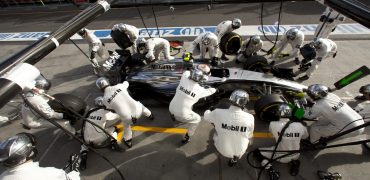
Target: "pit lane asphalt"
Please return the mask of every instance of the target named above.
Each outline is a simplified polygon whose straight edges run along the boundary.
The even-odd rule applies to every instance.
[[[250,167],[247,163],[244,155],[237,167],[231,168],[227,166],[227,160],[216,153],[212,138],[214,130],[210,124],[202,122],[191,142],[185,146],[180,146],[181,134],[147,132],[134,131],[134,147],[123,153],[113,152],[107,149],[98,149],[122,170],[127,179],[256,179],[258,171]],[[47,78],[51,79],[52,87],[49,94],[62,93],[71,93],[79,96],[87,101],[91,107],[95,97],[101,94],[94,85],[96,78],[92,73],[88,60],[71,44],[63,44],[36,65]],[[301,172],[296,178],[289,175],[287,165],[276,163],[276,167],[280,170],[282,179],[316,179],[316,169],[339,172],[343,175],[343,179],[368,179],[370,176],[366,169],[370,168],[369,153],[360,146],[352,146],[313,152],[301,153]],[[30,132],[36,135],[38,139],[39,158],[41,166],[53,166],[61,168],[65,165],[69,155],[79,151],[79,143],[70,139],[59,130],[54,129],[26,130],[22,128],[21,121],[17,120],[6,126],[1,128],[0,135],[2,139],[20,132]],[[338,56],[334,59],[329,59],[323,62],[314,76],[303,84],[308,85],[312,83],[322,83],[326,85],[331,85],[338,79],[364,64],[370,66],[368,59],[369,54],[368,49],[370,45],[369,41],[360,40],[352,41],[337,41],[339,50]],[[155,121],[143,119],[139,121],[138,125],[142,126],[171,128],[176,127],[184,129],[184,125],[172,122],[168,112],[168,106],[146,97],[140,99],[155,115]],[[118,176],[107,163],[95,155],[91,153],[88,160],[88,168],[81,174],[84,179],[117,179]],[[370,78],[366,77],[335,93],[349,100],[349,94],[356,95],[359,87],[364,84],[369,82]],[[0,55],[1,59],[25,46],[11,43],[1,43]],[[254,138],[253,144],[248,150],[252,150],[257,147],[272,146],[274,141],[270,138]],[[255,132],[268,132],[268,124],[256,120]],[[83,43],[78,44],[87,52],[88,46]],[[117,45],[108,43],[109,49],[115,49]],[[232,66],[234,62],[229,62],[226,66]],[[201,115],[204,110],[200,110]],[[267,178],[264,174],[263,179]]]

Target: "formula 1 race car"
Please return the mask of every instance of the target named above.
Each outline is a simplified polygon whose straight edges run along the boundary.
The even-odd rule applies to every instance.
[[[138,95],[145,94],[150,96],[157,100],[165,103],[169,103],[175,93],[180,80],[184,71],[204,62],[196,60],[191,64],[185,62],[180,58],[168,61],[169,60],[163,60],[146,64],[145,60],[136,55],[130,56],[129,53],[122,53],[122,50],[118,50],[121,54],[121,56],[115,56],[117,60],[115,67],[112,71],[117,71],[109,74],[119,74],[119,78],[111,78],[111,81],[114,82],[126,80],[130,84],[129,89],[133,96]],[[204,86],[213,87],[219,89],[216,93],[210,97],[204,99],[199,102],[200,105],[205,103],[206,101],[208,106],[211,102],[215,102],[223,98],[228,98],[232,91],[238,89],[242,89],[248,92],[253,97],[259,97],[271,94],[278,94],[283,95],[288,92],[298,93],[303,91],[301,90],[307,87],[296,82],[274,77],[274,75],[235,68],[225,68],[211,67],[211,76],[208,81],[203,83]],[[265,108],[265,106],[277,105],[283,102],[280,98],[262,98],[258,103],[257,113],[271,111]],[[260,116],[263,118],[264,114]]]

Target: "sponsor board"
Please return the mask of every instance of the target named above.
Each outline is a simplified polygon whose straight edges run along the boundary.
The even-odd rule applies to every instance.
[[[143,28],[139,28],[139,32],[141,37],[158,37],[158,36],[166,38],[167,37],[195,37],[204,32],[208,31],[215,32],[216,28],[215,26],[196,26],[192,27],[172,27],[150,28],[147,29]],[[282,25],[278,27],[277,25],[273,25],[259,26],[243,26],[235,31],[243,37],[253,35],[263,35],[263,30],[266,36],[271,36],[276,35],[279,30],[279,36],[289,29],[296,28],[302,31],[307,35],[313,35],[317,26],[316,24],[304,24],[302,25]],[[39,39],[50,33],[48,32],[20,32],[18,33],[0,33],[0,41],[34,41]],[[336,29],[332,34],[337,35],[351,35],[370,34],[370,29],[356,23],[350,24],[342,24],[338,25]],[[95,30],[94,32],[97,37],[101,39],[110,39],[110,29],[104,29],[102,30]],[[81,37],[75,34],[70,38],[74,40],[77,39],[82,39]]]

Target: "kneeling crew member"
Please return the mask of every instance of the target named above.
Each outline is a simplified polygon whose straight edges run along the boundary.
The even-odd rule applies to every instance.
[[[275,150],[278,151],[292,151],[300,149],[300,141],[303,139],[308,138],[308,132],[306,127],[299,122],[290,121],[292,117],[292,109],[286,104],[281,104],[277,112],[277,116],[280,117],[279,121],[271,121],[269,128],[270,132],[273,134],[274,138],[277,143],[275,146],[266,148],[259,148],[253,151],[255,158],[260,161],[262,166],[269,171],[270,179],[279,179],[279,173],[273,169],[269,161],[271,159],[277,158],[287,154],[282,152],[271,152]],[[290,174],[295,177],[299,172],[300,163],[298,159],[300,155],[299,153],[295,153],[288,156],[281,158],[277,159],[278,162],[284,163],[288,163],[290,167]],[[285,129],[282,135],[281,133],[283,129]],[[270,150],[268,151],[262,151],[264,150]],[[281,138],[280,143],[279,138]]]
[[[201,119],[200,115],[192,110],[194,104],[200,99],[211,95],[216,92],[216,88],[206,88],[200,85],[199,83],[208,79],[208,75],[205,73],[209,73],[210,69],[207,65],[202,65],[202,68],[196,68],[190,71],[185,71],[182,75],[180,82],[176,90],[176,93],[174,97],[171,101],[169,106],[169,110],[171,114],[171,117],[178,121],[188,123],[190,124],[187,132],[185,136],[182,141],[184,144],[189,142],[191,136],[194,135],[196,129]]]
[[[334,94],[328,92],[328,87],[318,84],[314,84],[309,86],[306,92],[308,95],[314,102],[313,106],[306,109],[304,117],[310,119],[318,118],[318,121],[312,124],[310,128],[310,142],[315,143],[322,137],[326,137],[331,136],[338,133],[364,124],[364,121],[362,117],[346,103],[341,100],[341,98]],[[364,132],[364,128],[362,128],[342,137],[350,137],[359,135]]]
[[[85,121],[83,125],[83,139],[86,143],[91,145],[94,147],[101,147],[105,145],[110,144],[112,149],[123,152],[125,150],[118,144],[121,144],[121,139],[118,139],[118,137],[122,138],[122,134],[118,136],[119,133],[123,133],[123,129],[115,126],[122,123],[120,120],[120,116],[112,110],[106,108],[103,103],[104,98],[100,96],[95,99],[95,108],[91,109],[87,115],[88,120],[93,122],[106,130],[109,134],[115,138],[114,140],[112,139],[100,129],[89,123]],[[81,150],[80,152],[81,156],[80,169],[82,170],[86,169],[88,149],[85,145],[81,145]]]
[[[145,107],[142,103],[133,99],[129,94],[127,90],[129,84],[126,80],[125,82],[112,86],[111,87],[109,81],[104,77],[100,77],[102,78],[97,79],[96,84],[98,88],[102,90],[104,93],[103,99],[104,98],[103,102],[106,107],[115,111],[121,118],[122,122],[124,125],[124,131],[123,138],[126,144],[129,148],[132,147],[132,134],[131,125],[136,123],[139,118],[143,115],[153,121],[154,117],[149,109]]]
[[[249,94],[242,90],[235,90],[231,95],[229,99],[232,105],[227,109],[221,109],[207,110],[204,114],[204,120],[208,121],[214,125],[216,131],[213,136],[214,144],[219,153],[226,157],[230,159],[229,162],[229,166],[234,166],[237,162],[243,155],[246,151],[251,140],[253,136],[254,126],[254,116],[247,112],[243,110],[248,102],[249,100]]]

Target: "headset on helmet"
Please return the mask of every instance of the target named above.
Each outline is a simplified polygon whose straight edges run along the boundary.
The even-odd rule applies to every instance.
[[[360,93],[366,95],[370,95],[370,84],[362,86],[359,90]]]
[[[293,40],[297,37],[299,30],[295,28],[291,28],[293,29],[289,29],[286,33],[286,35],[287,39],[292,40]]]
[[[325,86],[320,84],[312,84],[314,85],[310,85],[306,91],[309,96],[313,99],[316,100],[326,97],[329,91],[328,87]]]
[[[288,104],[281,104],[277,110],[276,115],[277,116],[281,118],[288,118],[292,117],[292,110]]]
[[[5,140],[0,143],[0,161],[4,166],[11,167],[21,164],[34,157],[37,155],[37,151],[35,147],[36,143],[36,139],[35,138],[32,134],[26,133],[20,133],[16,135]]]
[[[251,39],[251,43],[255,45],[259,43],[261,40],[260,36],[256,35],[254,36],[252,36]]]
[[[100,107],[105,106],[103,102],[104,100],[105,99],[101,96],[99,96],[95,98],[94,102],[96,106]]]
[[[233,104],[239,107],[244,108],[244,107],[249,101],[249,95],[246,91],[242,90],[236,90],[231,94],[229,99],[232,103]]]
[[[42,89],[46,91],[50,89],[51,85],[51,82],[45,78],[43,76],[42,78],[38,78],[35,83],[35,87],[39,89]]]
[[[311,47],[316,49],[320,49],[321,48],[323,43],[322,44],[322,39],[321,38],[317,38],[319,39],[315,39],[311,44]]]
[[[82,29],[78,31],[78,33],[80,36],[84,36],[86,33],[86,28],[82,28]]]
[[[99,89],[103,90],[107,87],[110,86],[109,80],[108,79],[104,77],[101,77],[96,80],[96,85]]]
[[[211,36],[210,32],[208,32],[202,37],[201,41],[203,45],[209,45],[211,43],[211,39],[210,36]]]
[[[237,29],[240,28],[240,27],[242,23],[240,19],[238,18],[234,18],[232,21],[232,27],[233,29]]]

